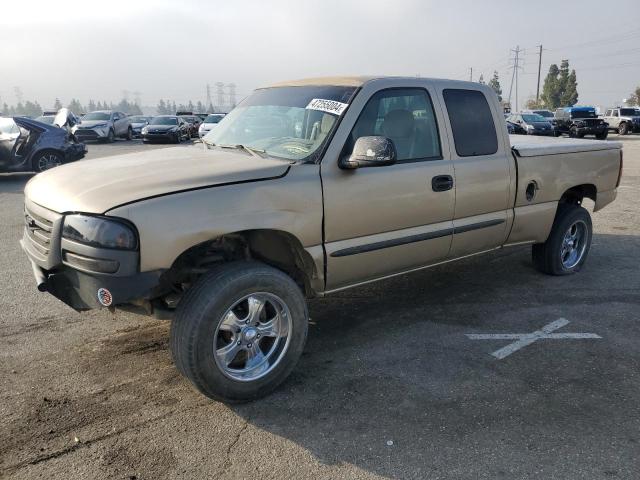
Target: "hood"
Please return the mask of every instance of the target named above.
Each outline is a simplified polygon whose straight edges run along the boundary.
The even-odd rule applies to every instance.
[[[531,125],[538,129],[545,128],[551,128],[551,126],[550,122],[545,122],[530,122],[529,125]]]
[[[287,162],[268,158],[259,158],[240,151],[205,150],[200,147],[173,147],[169,148],[76,162],[48,170],[33,177],[25,187],[25,196],[41,206],[60,213],[71,212],[103,213],[117,206],[151,197],[187,190],[233,183],[262,180],[285,175],[291,165]]]
[[[131,124],[132,128],[140,128],[145,126],[148,124],[145,122],[132,122]]]

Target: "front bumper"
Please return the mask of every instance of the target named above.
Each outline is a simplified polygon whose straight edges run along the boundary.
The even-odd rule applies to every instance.
[[[112,298],[111,307],[130,303],[134,301],[149,300],[153,298],[160,283],[160,278],[163,272],[159,270],[155,271],[136,273],[124,276],[84,272],[63,264],[51,270],[45,270],[32,258],[27,241],[24,237],[20,243],[30,262],[38,290],[48,292],[75,310],[80,311],[102,308],[98,295],[100,289],[108,290]]]
[[[605,125],[597,126],[587,126],[577,127],[577,130],[579,134],[584,135],[597,135],[602,134],[608,131],[608,127],[605,123]]]
[[[527,130],[527,134],[529,135],[542,136],[555,136],[555,129],[547,129],[545,130]]]
[[[106,139],[108,136],[109,128],[89,129],[83,129],[79,128],[75,130],[74,134],[77,139],[82,141],[91,140],[99,140]]]
[[[75,310],[80,311],[103,308],[98,296],[98,291],[102,289],[108,290],[112,298],[111,306],[116,306],[152,299],[159,284],[162,271],[143,272],[128,276],[120,277],[104,274],[89,274],[64,265],[51,271],[42,270],[33,260],[29,259],[32,267],[38,290],[48,292]]]
[[[179,134],[174,132],[170,133],[169,132],[165,133],[150,133],[142,134],[143,141],[150,142],[172,142],[177,140]]]
[[[37,287],[41,291],[47,291],[71,307],[79,311],[109,306],[115,306],[152,299],[159,295],[162,271],[139,272],[139,252],[99,248],[72,241],[61,237],[64,215],[45,209],[26,198],[25,203],[25,227],[23,237],[20,243],[31,264]],[[105,305],[98,300],[98,289],[108,289],[112,300],[110,305]]]

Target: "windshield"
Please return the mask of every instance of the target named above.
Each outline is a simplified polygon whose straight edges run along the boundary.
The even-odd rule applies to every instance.
[[[159,117],[155,117],[151,120],[150,125],[177,125],[177,118],[175,117],[165,117],[161,116]]]
[[[110,120],[110,113],[100,112],[90,112],[92,113],[88,113],[82,117],[82,120]]]
[[[219,115],[209,115],[204,119],[204,123],[210,123],[215,124],[219,122],[225,116]]]
[[[528,123],[537,122],[548,122],[545,118],[540,115],[534,114],[524,114],[526,115],[522,115],[523,120]]]
[[[621,109],[620,110],[620,115],[623,116],[633,116],[637,115],[637,113],[636,109],[630,108],[623,108]]]
[[[42,116],[35,118],[35,120],[49,125],[53,124],[54,118],[56,117],[52,116]]]
[[[313,161],[317,153],[337,124],[337,120],[347,107],[355,92],[356,87],[334,86],[303,86],[299,87],[277,87],[257,90],[243,101],[220,121],[218,126],[203,138],[208,145],[229,146],[242,145],[249,148],[264,151],[267,155],[288,160],[303,161]]]
[[[129,119],[131,123],[141,123],[148,122],[149,118],[150,117],[142,116],[130,116]]]
[[[595,110],[573,110],[571,113],[571,117],[574,118],[596,118],[596,114]]]
[[[541,116],[546,118],[550,118],[554,117],[554,116],[553,112],[545,110],[540,110],[538,111],[534,111],[533,113]]]

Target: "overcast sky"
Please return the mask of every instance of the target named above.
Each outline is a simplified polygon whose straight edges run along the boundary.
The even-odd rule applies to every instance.
[[[215,82],[236,83],[239,99],[258,86],[285,79],[342,74],[413,75],[468,79],[472,68],[474,81],[482,73],[486,79],[498,69],[504,95],[508,95],[512,75],[508,67],[511,48],[524,47],[524,68],[520,73],[519,104],[535,93],[538,57],[536,46],[543,43],[543,79],[549,65],[567,57],[577,72],[579,103],[604,106],[621,102],[640,82],[640,7],[637,0],[581,0],[516,2],[512,0],[437,0],[289,0],[177,1],[107,0],[95,2],[45,0],[3,2],[0,18],[0,102],[16,103],[14,87],[20,86],[25,100],[36,99],[46,108],[58,97],[66,104],[73,96],[85,104],[89,99],[119,101],[124,90],[140,92],[143,105],[155,105],[160,97],[178,102],[206,100],[206,83],[210,83],[215,95]]]

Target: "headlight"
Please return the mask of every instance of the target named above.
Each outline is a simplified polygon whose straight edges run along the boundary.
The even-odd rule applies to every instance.
[[[62,234],[63,238],[98,248],[129,250],[135,250],[137,247],[137,238],[133,228],[120,221],[116,221],[100,217],[84,215],[70,215],[65,217]]]
[[[105,123],[101,124],[98,124],[93,126],[92,128],[102,128],[107,127],[107,124]]]
[[[146,126],[142,128],[141,133],[145,134],[148,133],[148,127]]]
[[[526,125],[526,129],[529,130],[533,130],[536,128],[532,125]]]

